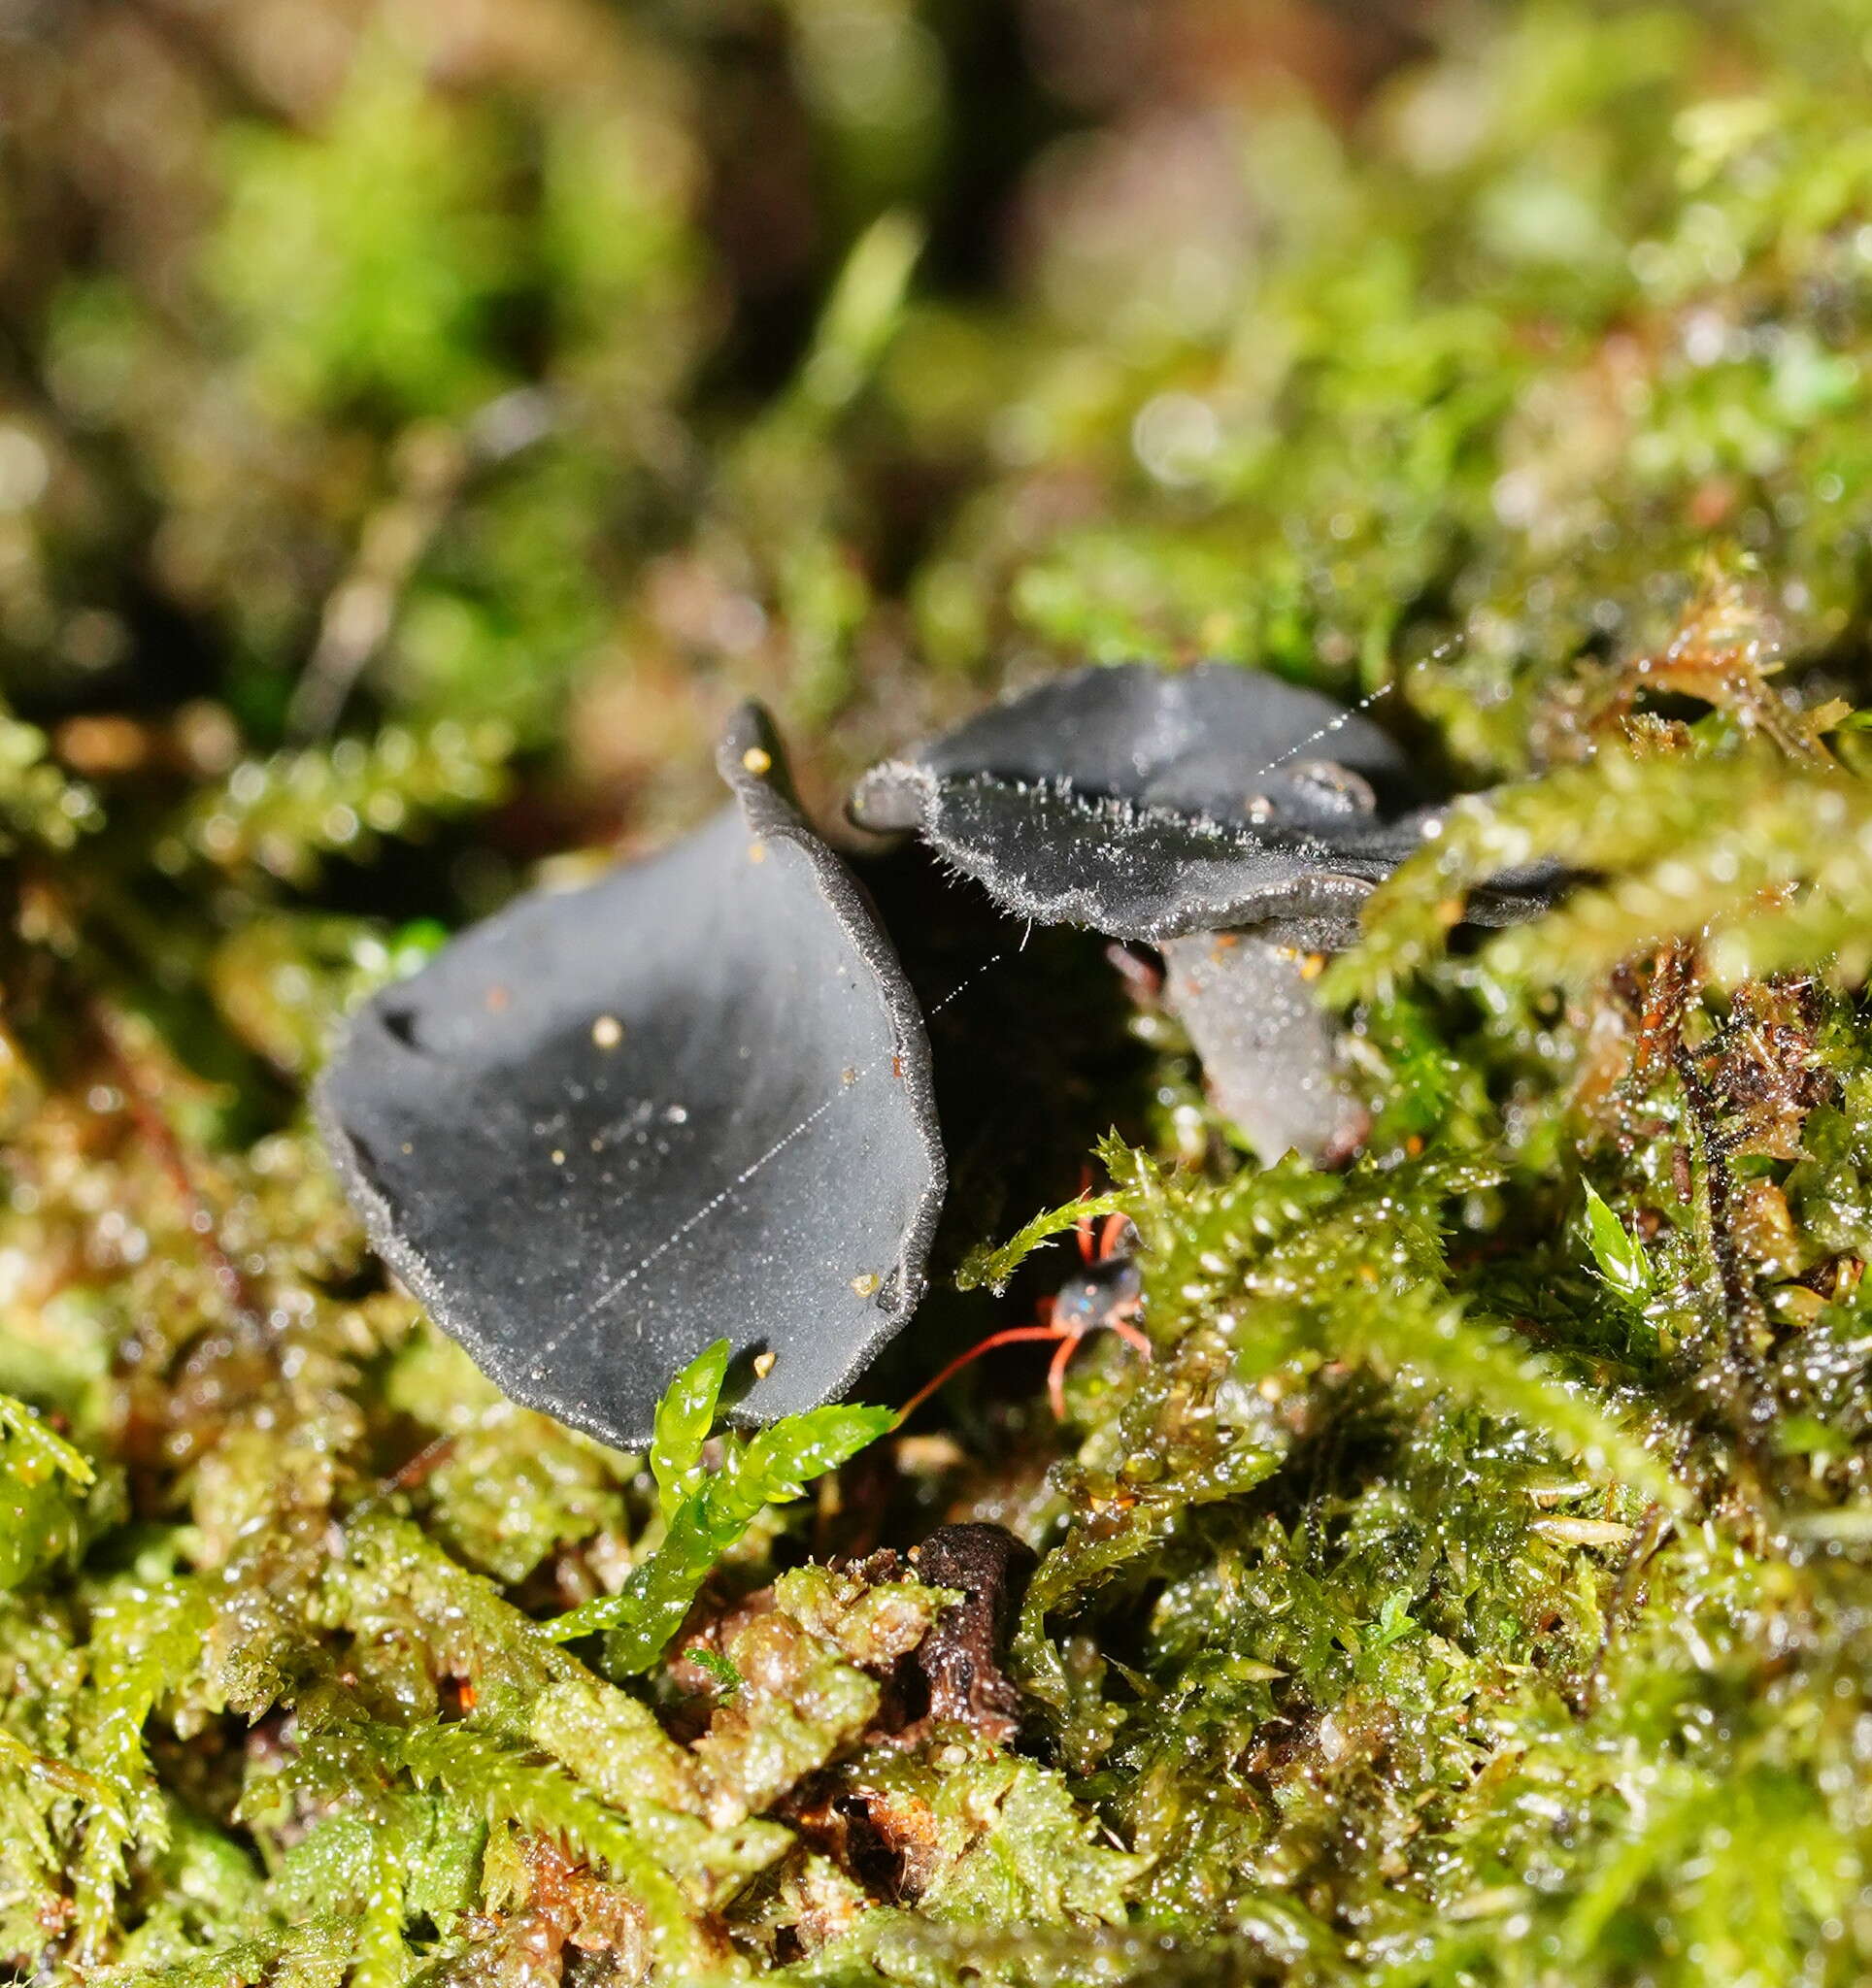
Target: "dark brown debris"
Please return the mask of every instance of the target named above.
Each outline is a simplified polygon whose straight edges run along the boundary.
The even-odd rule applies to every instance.
[[[926,1683],[930,1720],[963,1722],[990,1740],[1005,1741],[1019,1729],[1020,1695],[1001,1668],[1001,1658],[1035,1559],[1030,1549],[1004,1528],[984,1523],[941,1527],[908,1554],[913,1572],[925,1584],[960,1590],[963,1598],[947,1608],[910,1661]]]

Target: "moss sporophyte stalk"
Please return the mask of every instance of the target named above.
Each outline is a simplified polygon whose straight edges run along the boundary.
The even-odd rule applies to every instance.
[[[501,1983],[1371,1983],[1373,1988],[1851,1988],[1872,1971],[1872,1385],[1863,1271],[1872,1238],[1872,850],[1864,575],[1872,517],[1872,80],[1860,7],[1509,6],[1458,23],[1414,8],[919,9],[623,11],[576,0],[499,22],[438,6],[163,12],[108,1],[32,15],[9,44],[0,260],[0,1970],[22,1981],[456,1988]],[[712,1118],[557,1126],[526,1086],[538,994],[581,1085],[680,1040],[683,1014],[769,1015],[753,1162],[797,1125],[866,1125],[871,1158],[802,1133],[633,1280],[686,1336],[665,1360],[597,1350],[553,1414],[519,1405],[442,1328],[577,1310],[723,1191],[719,1180],[638,1239],[628,1183],[719,1129]],[[1085,730],[1048,722],[1044,764],[973,728],[1051,710],[1087,667],[1097,699],[1207,680],[1358,712],[1359,727],[1234,758],[1241,812],[1304,804],[1321,848],[1276,880],[1353,893],[1225,980],[1281,993],[1204,1008],[1170,948],[1230,939],[1239,915],[1155,928],[1110,914],[1138,856],[1259,861],[1212,792],[1154,796],[1135,727],[1092,779]],[[544,1185],[441,1226],[485,1247],[459,1283],[373,1254],[308,1106],[359,1017],[390,1013],[435,1066],[472,1018],[479,1077],[397,1094],[459,1125],[457,1159],[407,1183],[461,1216],[493,1155],[524,1148]],[[669,861],[722,804],[710,746],[749,697],[776,730],[741,739],[704,882],[771,907],[788,979],[653,905],[691,957],[632,950],[606,990],[518,969],[432,1006],[474,935]],[[986,1338],[1038,1330],[1047,1306],[1087,1330],[1049,1389],[1055,1339],[997,1342],[901,1420],[894,1408]],[[569,1426],[604,1387],[632,1410],[626,1450]],[[1010,926],[985,886],[1033,911],[1063,891],[1102,915]],[[811,1070],[778,1053],[814,989]]]

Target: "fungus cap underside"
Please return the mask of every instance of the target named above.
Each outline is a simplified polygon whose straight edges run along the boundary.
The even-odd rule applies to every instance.
[[[907,757],[873,768],[852,797],[852,818],[873,830],[915,829],[946,862],[981,882],[1006,911],[1039,922],[1069,922],[1143,942],[1279,920],[1320,943],[1349,941],[1368,891],[1419,846],[1427,817],[1404,752],[1378,725],[1319,693],[1234,665],[1209,663],[1179,671],[1133,663],[1079,670],[980,714]]]

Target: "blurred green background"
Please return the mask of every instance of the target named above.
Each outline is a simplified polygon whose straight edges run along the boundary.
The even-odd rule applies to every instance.
[[[1064,656],[1223,653],[1351,689],[1429,654],[1408,688],[1459,771],[1481,778],[1525,761],[1533,670],[1635,646],[1681,612],[1695,547],[1722,536],[1759,565],[1822,650],[1851,651],[1861,607],[1867,499],[1862,303],[1872,273],[1864,9],[1846,0],[1699,10],[1261,0],[7,0],[0,31],[0,682],[73,772],[105,782],[215,775],[239,756],[399,720],[472,726],[470,757],[519,755],[521,799],[460,882],[468,909],[512,885],[500,865],[571,841],[657,837],[709,804],[708,736],[738,696],[774,702],[820,803],[864,759]]]

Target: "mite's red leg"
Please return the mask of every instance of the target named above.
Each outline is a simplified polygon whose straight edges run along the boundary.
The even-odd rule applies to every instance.
[[[1099,1231],[1096,1253],[1096,1259],[1100,1264],[1109,1261],[1118,1250],[1121,1237],[1129,1223],[1129,1218],[1120,1210],[1107,1216]]]
[[[1048,1379],[1049,1396],[1057,1420],[1064,1420],[1064,1375],[1072,1354],[1085,1336],[1084,1329],[1077,1333],[1061,1333],[1059,1346],[1050,1364]],[[1114,1332],[1136,1350],[1147,1365],[1152,1361],[1153,1348],[1146,1334],[1125,1316],[1123,1310],[1113,1310],[1099,1322]]]
[[[1084,1262],[1090,1267],[1095,1261],[1095,1247],[1093,1230],[1093,1217],[1089,1214],[1081,1214],[1077,1220],[1075,1226],[1078,1248]]]
[[[1049,1324],[1006,1329],[985,1338],[952,1361],[921,1388],[918,1390],[898,1413],[895,1426],[900,1426],[926,1401],[966,1366],[991,1349],[1011,1343],[1038,1341],[1056,1341],[1062,1338],[1061,1330]]]
[[[1056,1421],[1063,1423],[1066,1415],[1064,1392],[1064,1378],[1066,1368],[1079,1342],[1079,1335],[1063,1334],[1058,1346],[1050,1364],[1048,1374],[1048,1394]]]
[[[1120,1315],[1113,1314],[1104,1321],[1108,1327],[1135,1349],[1147,1363],[1152,1359],[1153,1348],[1147,1335],[1138,1327]]]

